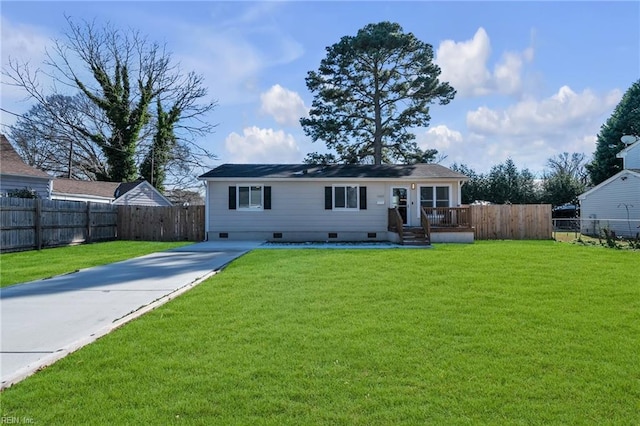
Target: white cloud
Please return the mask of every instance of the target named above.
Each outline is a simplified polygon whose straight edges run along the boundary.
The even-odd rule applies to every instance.
[[[34,26],[14,23],[5,18],[0,18],[2,46],[0,50],[3,71],[9,71],[9,65],[10,61],[21,66],[27,64],[32,74],[40,67],[45,57],[45,48],[51,44],[51,38],[41,29]],[[28,95],[24,90],[14,84],[12,80],[3,73],[1,80],[2,105],[4,109],[16,114],[24,113],[31,103],[26,102]],[[13,125],[17,119],[15,115],[0,112],[0,125]],[[51,85],[50,79],[40,72],[39,77],[42,85]]]
[[[421,149],[430,149],[428,148],[436,149],[440,152],[447,151],[462,143],[463,139],[462,135],[459,131],[453,130],[444,125],[440,125],[430,128],[425,132],[417,135],[416,142]]]
[[[488,167],[503,162],[510,156],[519,168],[528,168],[539,174],[544,169],[547,159],[563,152],[576,152],[591,155],[595,148],[595,141],[598,130],[621,98],[622,94],[618,89],[599,95],[588,89],[577,93],[567,86],[563,86],[553,95],[541,100],[525,99],[504,109],[494,109],[484,106],[467,113],[466,122],[470,134],[465,136],[466,152],[462,161],[472,167],[481,165],[478,171],[487,171]]]
[[[44,31],[34,26],[21,24],[15,24],[4,17],[0,17],[1,26],[2,48],[1,53],[2,63],[7,65],[9,58],[17,59],[23,62],[28,61],[39,64],[45,56],[45,47],[52,43],[50,37],[44,33]]]
[[[300,149],[293,136],[280,130],[264,129],[253,126],[243,129],[242,135],[233,132],[225,139],[225,147],[229,154],[230,162],[239,163],[276,163],[281,164],[292,163],[296,163],[301,161]]]
[[[449,40],[441,42],[436,54],[436,62],[442,69],[441,80],[449,82],[457,91],[460,96],[484,96],[494,93],[498,93],[511,95],[520,93],[522,89],[522,75],[524,62],[532,62],[534,54],[533,48],[529,47],[521,52],[504,52],[499,63],[495,64],[493,72],[489,71],[488,64],[491,54],[491,45],[489,37],[484,28],[480,27],[476,32],[472,39],[460,42]]]
[[[467,113],[467,126],[473,132],[484,135],[508,135],[512,136],[529,134],[550,135],[563,134],[586,125],[592,124],[594,120],[613,108],[621,98],[621,91],[615,90],[600,96],[587,89],[577,94],[569,86],[563,86],[552,96],[540,101],[533,99],[525,99],[503,110],[494,110],[484,106]]]
[[[260,95],[261,103],[260,111],[272,116],[279,124],[291,126],[295,126],[299,125],[299,118],[308,115],[308,110],[299,94],[284,88],[277,83],[267,91]]]
[[[447,126],[442,124],[430,128],[427,130],[416,135],[416,142],[421,149],[435,149],[439,152],[436,158],[443,156],[447,157],[443,163],[449,164],[455,162],[460,163],[464,163],[465,149],[464,139],[462,133],[456,130],[451,129]]]

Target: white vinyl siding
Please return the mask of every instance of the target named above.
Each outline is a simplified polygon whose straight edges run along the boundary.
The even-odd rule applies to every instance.
[[[640,170],[640,143],[636,142],[635,144],[628,147],[626,152],[624,155],[624,169],[633,169]]]
[[[233,182],[219,182],[209,181],[207,185],[209,200],[209,232],[286,232],[321,231],[331,232],[352,231],[373,232],[382,228],[386,233],[387,223],[387,202],[383,205],[368,205],[368,209],[353,211],[346,209],[325,210],[325,192],[326,182],[264,182],[259,184],[263,186],[271,186],[271,209],[262,209],[258,221],[250,209],[228,209],[229,186],[249,186],[245,183]],[[384,185],[371,183],[366,185],[371,198],[376,194],[384,194]]]
[[[2,174],[0,178],[0,196],[6,196],[7,192],[18,189],[19,190],[27,188],[36,192],[39,198],[50,199],[50,179],[37,177],[7,175]]]
[[[397,180],[379,180],[375,181],[367,180],[348,182],[335,182],[319,180],[309,181],[298,181],[294,180],[274,181],[244,182],[233,180],[207,181],[208,209],[208,232],[217,233],[229,233],[230,237],[235,232],[249,233],[254,232],[325,232],[382,232],[386,233],[388,226],[388,210],[391,205],[390,196],[392,187],[403,186],[410,187],[410,183]],[[271,209],[265,209],[260,213],[258,221],[251,210],[229,209],[229,187],[252,186],[271,187]],[[332,208],[336,205],[332,199],[329,208],[325,208],[325,189],[329,187],[334,198],[334,187],[356,187],[357,201],[361,202],[359,189],[366,188],[366,209]],[[457,197],[457,182],[453,181],[448,185],[434,184],[430,186],[448,186],[450,197]],[[411,190],[410,199],[416,201],[418,188]],[[418,221],[412,226],[420,226]]]
[[[152,206],[170,206],[172,205],[167,199],[162,196],[148,184],[144,183],[135,187],[116,199],[112,204],[119,205],[129,205]]]

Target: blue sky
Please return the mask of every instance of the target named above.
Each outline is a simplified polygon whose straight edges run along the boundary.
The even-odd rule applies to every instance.
[[[598,130],[612,112],[625,90],[640,77],[640,2],[301,2],[150,2],[23,2],[1,1],[1,56],[4,69],[9,58],[30,62],[32,67],[41,66],[46,48],[67,29],[64,15],[141,31],[154,41],[164,43],[184,69],[202,74],[210,94],[220,104],[208,119],[218,125],[214,134],[197,141],[219,157],[212,165],[228,162],[245,163],[300,163],[308,152],[324,150],[322,143],[311,143],[298,124],[298,118],[306,114],[313,98],[303,82],[308,71],[317,69],[326,47],[372,22],[393,21],[433,46],[442,75],[459,93],[448,106],[432,106],[430,127],[414,131],[422,148],[435,148],[445,157],[440,164],[464,163],[482,173],[511,156],[517,166],[541,174],[548,158],[566,151],[593,154]],[[21,114],[31,106],[15,88],[2,84],[2,108]],[[4,126],[13,122],[11,115],[2,114],[0,121]]]

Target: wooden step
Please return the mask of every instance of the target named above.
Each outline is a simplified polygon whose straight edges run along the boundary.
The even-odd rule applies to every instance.
[[[402,245],[408,245],[421,246],[430,245],[430,243],[427,239],[423,228],[419,227],[404,227],[403,230],[403,240]]]

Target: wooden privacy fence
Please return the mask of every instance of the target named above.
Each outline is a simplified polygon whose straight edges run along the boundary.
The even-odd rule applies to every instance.
[[[127,240],[166,241],[204,241],[205,210],[203,206],[177,206],[163,207],[141,206],[118,206],[118,239]]]
[[[470,205],[472,225],[475,229],[475,240],[503,239],[520,240],[552,239],[553,230],[550,204],[526,204],[524,205]]]
[[[108,204],[53,200],[12,198],[2,197],[0,201],[1,252],[37,249],[89,242],[112,240],[116,238],[117,207]]]

